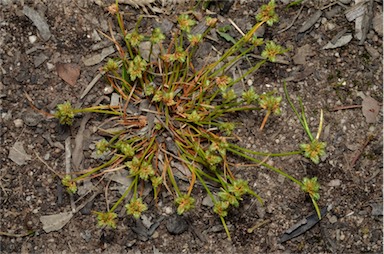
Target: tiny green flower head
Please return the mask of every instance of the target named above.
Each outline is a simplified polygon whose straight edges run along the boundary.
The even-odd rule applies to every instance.
[[[259,12],[256,16],[256,20],[260,22],[265,22],[270,26],[271,26],[279,20],[277,15],[275,12],[275,7],[276,5],[274,0],[272,0],[266,5],[262,5]]]
[[[229,203],[230,204],[236,207],[240,206],[239,205],[238,199],[233,195],[230,193],[226,191],[220,191],[218,194],[218,195],[222,201],[228,201]]]
[[[151,84],[146,84],[144,88],[144,92],[146,96],[149,96],[153,95],[155,91],[155,87]]]
[[[186,32],[189,33],[192,26],[196,24],[197,23],[188,16],[190,15],[184,14],[183,14],[179,16],[177,20],[181,30]]]
[[[213,18],[208,16],[207,18],[206,16],[206,25],[210,27],[215,27],[217,23],[218,19],[217,18]]]
[[[144,36],[140,34],[136,31],[135,31],[131,33],[128,33],[125,38],[130,44],[134,47],[138,46],[140,43],[144,38]]]
[[[205,158],[208,163],[210,166],[214,166],[222,162],[222,158],[220,156],[216,155],[208,150],[205,153]]]
[[[118,67],[118,63],[115,60],[111,59],[109,59],[105,66],[104,65],[103,70],[107,72],[112,71],[117,71],[119,66]]]
[[[308,193],[312,199],[313,199],[316,201],[320,199],[320,194],[318,193],[320,189],[320,185],[317,181],[317,177],[314,177],[310,179],[308,178],[303,178],[302,185],[303,183],[302,189],[303,191]]]
[[[234,196],[235,195],[237,199],[241,199],[241,195],[242,196],[247,193],[248,193],[249,189],[248,182],[244,180],[240,179],[236,180],[235,180],[232,185],[229,185],[228,189],[231,194],[232,192]]]
[[[163,180],[161,176],[157,176],[156,178],[156,176],[153,176],[149,179],[151,179],[152,185],[155,189],[156,188],[160,185],[162,184]]]
[[[106,139],[102,139],[96,143],[96,154],[100,156],[101,155],[109,151],[110,150],[109,148],[109,144],[107,140]]]
[[[220,202],[216,202],[213,209],[215,213],[219,215],[220,217],[224,217],[227,216],[228,213],[227,210],[229,206],[229,202],[227,201],[218,201]]]
[[[149,180],[147,179],[155,174],[155,172],[152,165],[150,161],[145,161],[143,162],[142,163],[139,172],[139,174],[140,178],[144,180]]]
[[[120,141],[118,142],[117,142],[116,146],[121,152],[123,154],[130,158],[134,156],[135,154],[135,149],[129,144],[124,141]]]
[[[278,45],[275,42],[271,41],[267,41],[266,44],[265,48],[261,55],[265,58],[272,62],[275,62],[276,60],[276,56],[282,54],[286,51],[282,46]]]
[[[117,214],[112,212],[104,212],[106,213],[100,212],[93,212],[97,215],[98,225],[99,227],[103,227],[105,226],[110,227],[114,229],[116,228],[116,224],[115,219],[117,218]]]
[[[256,93],[253,87],[252,87],[248,90],[243,92],[242,94],[242,98],[246,103],[247,104],[251,104],[257,101],[259,97]]]
[[[163,96],[163,92],[158,90],[157,90],[154,95],[152,99],[153,102],[160,102],[162,100]]]
[[[202,116],[196,111],[198,110],[193,110],[190,114],[186,114],[187,119],[192,122],[197,123],[202,119]]]
[[[256,47],[260,46],[264,43],[264,39],[262,38],[257,38],[256,34],[255,36],[254,34],[250,40],[250,43]]]
[[[55,117],[59,119],[60,124],[67,125],[72,125],[74,116],[75,114],[70,102],[68,101],[60,105],[59,103],[57,106],[57,110],[54,115]]]
[[[71,194],[73,194],[77,192],[77,186],[75,181],[73,181],[70,175],[66,175],[62,180],[62,184],[66,187],[67,187],[67,192]]]
[[[232,101],[236,99],[237,97],[236,93],[235,93],[234,89],[229,89],[231,90],[228,90],[224,92],[222,92],[222,95],[225,103],[227,103]]]
[[[202,34],[197,34],[193,35],[189,34],[188,35],[187,37],[191,45],[192,46],[196,46],[201,42],[202,38]]]
[[[155,28],[154,30],[153,28],[152,34],[150,38],[151,39],[149,39],[152,44],[157,44],[165,39],[165,35],[162,32],[160,28]]]
[[[227,141],[223,136],[221,139],[220,137],[219,148],[218,150],[220,154],[223,158],[226,154],[226,151],[229,146],[228,142]]]
[[[131,175],[135,175],[139,173],[141,163],[140,162],[139,158],[136,156],[134,156],[131,161],[126,162],[125,165],[130,169],[130,173]]]
[[[232,80],[231,78],[225,75],[224,76],[216,77],[216,81],[215,79],[217,85],[222,92],[227,90],[227,88],[229,84]]]
[[[324,156],[326,154],[325,150],[326,146],[326,143],[324,142],[320,142],[316,139],[315,139],[309,144],[300,144],[300,147],[303,152],[305,157],[310,159],[316,164],[318,164],[320,161],[320,157]]]
[[[130,75],[131,81],[133,81],[137,78],[141,79],[142,78],[142,74],[146,69],[147,64],[145,60],[143,59],[138,55],[133,59],[134,60],[129,62],[128,72]]]
[[[187,211],[188,211],[194,207],[195,199],[188,195],[182,195],[175,199],[176,204],[178,204],[177,213],[180,215]]]
[[[182,47],[176,47],[176,50],[174,54],[174,58],[181,63],[184,63],[186,59],[187,53]]]
[[[162,96],[162,100],[167,106],[171,106],[176,104],[176,102],[174,100],[174,92],[170,91],[168,92],[164,92]]]
[[[168,63],[171,63],[175,61],[176,60],[175,55],[176,54],[163,54],[162,56],[161,54],[161,58],[164,62]]]
[[[144,204],[141,198],[135,198],[131,199],[130,203],[125,205],[126,210],[127,208],[127,213],[128,215],[132,215],[135,219],[139,219],[141,215],[141,213],[147,210],[148,208],[146,204]]]
[[[277,97],[272,95],[264,94],[260,96],[259,104],[261,108],[265,109],[277,115],[278,115],[281,113],[280,104],[281,100],[282,102],[282,97]]]
[[[220,123],[219,128],[220,131],[225,132],[226,135],[231,135],[236,126],[235,123],[229,122],[223,122],[225,123]]]

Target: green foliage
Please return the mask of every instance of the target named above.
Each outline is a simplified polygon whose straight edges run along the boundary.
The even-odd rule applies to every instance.
[[[59,119],[60,124],[67,125],[72,125],[73,119],[75,115],[74,111],[70,102],[68,102],[61,104],[57,105],[57,111],[56,111],[54,116]]]
[[[320,142],[316,139],[314,139],[311,143],[307,144],[300,144],[300,147],[304,154],[304,156],[310,159],[316,164],[318,164],[321,156],[323,156],[326,154],[325,151],[326,143],[324,142]]]
[[[115,128],[102,130],[107,136],[96,143],[96,153],[100,155],[108,153],[108,161],[74,178],[65,175],[62,182],[71,194],[76,193],[76,183],[89,178],[98,178],[117,170],[125,170],[133,180],[124,193],[108,212],[96,212],[99,226],[116,227],[114,211],[132,191],[132,198],[126,206],[127,214],[137,219],[148,209],[138,188],[148,183],[152,186],[154,199],[158,198],[158,191],[166,189],[173,195],[178,214],[185,214],[195,206],[194,189],[197,180],[214,202],[213,212],[219,216],[229,237],[229,232],[224,219],[227,215],[229,209],[238,207],[244,195],[252,195],[262,203],[262,199],[249,187],[247,181],[234,176],[226,156],[235,154],[260,165],[286,177],[294,182],[304,191],[313,196],[315,208],[319,189],[311,188],[307,180],[300,181],[281,170],[266,163],[254,156],[287,156],[304,152],[304,156],[310,155],[316,159],[312,149],[317,150],[317,156],[322,156],[325,146],[320,145],[306,147],[302,146],[302,150],[277,154],[255,152],[238,146],[230,142],[236,124],[228,121],[229,115],[234,112],[263,109],[267,112],[260,128],[264,126],[270,114],[279,114],[281,98],[270,93],[258,95],[253,87],[239,94],[235,93],[234,84],[259,68],[268,61],[274,62],[277,56],[286,52],[281,46],[254,36],[255,32],[265,23],[271,25],[279,20],[274,10],[275,5],[273,1],[262,7],[256,17],[258,21],[246,35],[241,38],[216,61],[197,70],[193,64],[195,52],[208,33],[218,22],[216,18],[206,17],[205,28],[200,34],[191,34],[191,29],[196,25],[196,21],[184,13],[177,19],[179,30],[175,32],[169,42],[164,42],[167,38],[158,27],[147,34],[139,34],[140,18],[133,32],[126,33],[124,22],[117,5],[107,8],[115,13],[125,42],[124,46],[111,38],[119,50],[119,61],[109,59],[104,67],[105,77],[121,98],[121,104],[116,106],[103,105],[86,108],[73,109],[70,103],[59,104],[55,115],[62,124],[71,124],[77,113],[92,112],[112,116],[106,121]],[[256,63],[242,76],[234,80],[227,74],[227,69],[240,59],[259,47],[264,47],[262,55],[265,58]],[[173,162],[180,164],[186,176],[184,180],[189,182],[188,190],[181,192],[179,186],[181,182],[175,180]],[[127,106],[152,105],[143,109],[140,114],[127,115]],[[139,45],[144,42],[150,42],[149,57],[143,57]],[[213,190],[208,183],[214,183],[220,186],[220,191]],[[154,54],[153,46],[158,46],[160,51],[159,55]],[[299,116],[300,121],[305,121],[305,117]]]
[[[147,210],[148,209],[146,204],[144,204],[141,198],[133,198],[130,202],[130,203],[125,205],[126,210],[127,208],[127,213],[128,215],[132,215],[135,219],[139,219],[141,215],[141,213]]]
[[[104,212],[106,213],[100,212],[93,212],[97,215],[98,225],[100,227],[107,227],[116,228],[116,222],[117,214],[112,212]]]

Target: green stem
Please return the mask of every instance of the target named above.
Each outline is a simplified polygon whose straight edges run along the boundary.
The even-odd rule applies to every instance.
[[[244,74],[240,77],[238,78],[234,81],[233,82],[234,84],[238,82],[249,75],[253,72],[257,70],[264,64],[268,61],[267,60],[263,60],[259,62],[256,65],[250,69]]]
[[[210,79],[216,77],[219,73],[227,71],[226,70],[226,69],[235,63],[247,53],[254,49],[254,47],[251,47],[246,50],[245,50],[225,64],[219,69],[214,72],[207,77]]]
[[[248,192],[246,192],[257,198],[261,205],[264,205],[264,203],[261,197],[257,194],[251,190],[248,190]]]
[[[279,174],[282,175],[290,180],[294,182],[301,187],[303,186],[302,182],[298,180],[292,176],[279,169],[261,161],[251,157],[232,148],[227,148],[227,150],[235,154],[247,159],[256,163],[260,164],[260,166],[263,166],[274,171]]]
[[[245,36],[244,36],[238,41],[228,50],[220,57],[221,58],[206,68],[210,71],[207,73],[212,72],[212,70],[217,67],[216,66],[224,60],[226,59],[234,53],[236,52],[243,46],[244,42],[248,42],[251,37],[264,22],[265,24],[264,20],[263,22],[260,22],[254,25],[250,31],[249,30]],[[222,68],[218,69],[222,71]]]
[[[228,236],[228,240],[231,241],[231,238],[230,233],[226,224],[224,217],[220,216],[220,219],[227,235]]]
[[[199,173],[195,171],[196,175],[200,182],[203,186],[207,193],[210,197],[213,202],[215,203],[216,200],[214,196],[209,189],[205,182],[202,178]]]
[[[95,173],[112,164],[120,158],[122,158],[118,156],[115,156],[107,162],[82,175],[76,178],[72,179],[73,182],[79,181],[86,178],[87,177]]]
[[[89,108],[86,108],[82,109],[74,110],[74,113],[98,113],[103,114],[118,115],[120,116],[124,114],[121,112],[105,110],[101,110]]]
[[[133,186],[135,185],[137,186],[138,179],[138,175],[137,175],[130,185],[125,191],[123,194],[113,206],[110,210],[109,212],[113,212],[118,206],[126,197],[130,192]]]
[[[238,150],[240,150],[246,153],[248,153],[261,156],[278,157],[295,155],[300,154],[303,152],[299,150],[298,151],[294,151],[278,153],[277,153],[259,152],[247,149],[240,146],[235,145],[230,143],[230,145],[233,149]]]
[[[176,191],[177,192],[177,196],[180,197],[181,195],[181,193],[179,189],[175,179],[172,171],[170,166],[168,164],[167,167],[167,171],[168,175],[173,187]]]
[[[304,112],[304,108],[300,99],[299,100],[300,106],[302,111],[301,113],[302,115],[299,114],[296,108],[290,99],[290,97],[287,90],[286,83],[284,80],[284,92],[288,102],[290,106],[296,115],[300,122],[307,134],[311,141],[313,141],[313,136],[310,130],[309,129]]]
[[[321,212],[318,206],[317,201],[313,198],[311,197],[312,202],[314,206],[319,219],[321,219]]]

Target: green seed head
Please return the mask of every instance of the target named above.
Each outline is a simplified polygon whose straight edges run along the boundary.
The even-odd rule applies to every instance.
[[[218,201],[220,202],[216,202],[213,209],[215,213],[219,215],[220,217],[224,217],[227,216],[228,213],[227,210],[229,206],[229,202],[227,201]]]
[[[112,71],[117,71],[119,66],[118,67],[118,63],[115,60],[111,59],[109,59],[105,66],[104,65],[103,70],[107,72]]]
[[[275,12],[275,7],[276,5],[274,0],[272,0],[266,5],[262,5],[259,12],[256,16],[256,20],[260,22],[265,22],[270,26],[277,22],[279,20],[277,15]]]
[[[117,214],[112,212],[105,212],[107,213],[99,212],[93,212],[97,215],[98,225],[100,227],[108,226],[106,227],[116,228],[116,224],[115,219],[117,218]]]
[[[314,177],[310,179],[305,177],[302,182],[303,186],[302,185],[302,190],[310,195],[310,197],[317,201],[318,200],[320,199],[320,194],[318,193],[320,189],[320,185],[317,181],[317,177]]]
[[[125,38],[130,44],[134,47],[138,46],[140,43],[144,38],[145,37],[137,32],[137,31],[133,31],[135,32],[129,33],[127,34]]]
[[[183,14],[179,16],[177,20],[181,30],[186,32],[189,33],[190,33],[191,27],[197,23],[188,16],[190,15],[184,14]]]
[[[183,195],[175,199],[176,204],[178,204],[177,213],[180,215],[187,211],[188,211],[194,207],[195,199],[191,197],[188,195]]]
[[[141,213],[147,210],[148,208],[146,204],[144,204],[141,198],[136,198],[138,199],[133,198],[130,202],[130,203],[125,205],[126,210],[127,208],[127,213],[128,215],[132,215],[135,219],[139,219],[141,215]]]
[[[57,110],[54,115],[55,117],[59,119],[60,124],[67,125],[72,125],[74,116],[75,114],[70,102],[66,102],[63,104],[58,104],[57,106]]]
[[[156,44],[164,40],[165,39],[165,35],[162,32],[160,28],[155,28],[154,30],[153,28],[152,34],[150,38],[151,39],[149,39],[152,44]]]

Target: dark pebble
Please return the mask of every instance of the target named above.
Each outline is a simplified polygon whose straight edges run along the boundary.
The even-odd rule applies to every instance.
[[[167,220],[166,227],[169,233],[172,234],[177,235],[181,234],[187,230],[188,228],[188,224],[186,220],[181,216],[177,215],[173,215]]]

